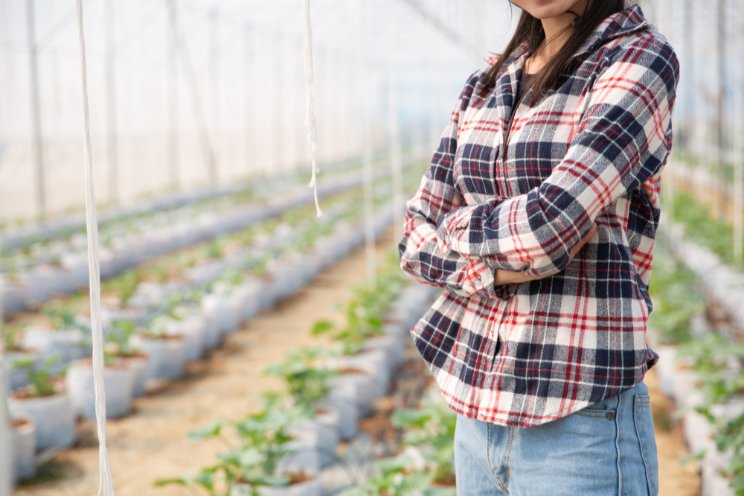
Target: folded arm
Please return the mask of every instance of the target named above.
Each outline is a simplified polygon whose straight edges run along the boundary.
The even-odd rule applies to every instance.
[[[670,46],[657,38],[644,36],[622,49],[597,77],[588,97],[588,105],[565,156],[543,183],[524,194],[502,200],[492,199],[477,205],[464,206],[449,212],[439,224],[438,235],[444,247],[466,256],[481,257],[491,268],[525,272],[529,275],[548,276],[564,270],[571,258],[572,251],[587,234],[599,212],[661,171],[671,148],[672,138],[671,117],[679,72],[678,61]]]
[[[406,202],[403,225],[403,234],[398,243],[398,249],[401,268],[420,282],[445,289],[451,294],[466,298],[477,294],[487,297],[499,297],[500,291],[495,286],[495,271],[479,257],[473,257],[442,247],[437,235],[439,224],[446,214],[460,205],[464,200],[455,187],[452,172],[457,144],[457,129],[461,112],[466,108],[476,83],[479,70],[469,76],[451,116],[450,122],[441,137],[437,148],[415,194]]]

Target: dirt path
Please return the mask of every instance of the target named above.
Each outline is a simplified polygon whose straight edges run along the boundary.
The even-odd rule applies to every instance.
[[[674,420],[671,416],[674,406],[672,401],[664,395],[658,387],[657,370],[652,367],[644,377],[644,381],[649,388],[652,412],[654,419],[659,465],[659,496],[700,496],[700,478],[693,461],[683,466],[678,461],[689,454],[682,435],[681,426],[678,420]]]
[[[188,377],[136,401],[134,413],[123,419],[109,421],[107,425],[108,445],[117,496],[176,495],[184,492],[174,488],[153,488],[153,481],[193,471],[211,462],[215,454],[224,450],[224,444],[187,441],[187,433],[220,418],[234,419],[260,408],[260,392],[279,387],[277,380],[260,374],[262,367],[281,359],[291,347],[320,343],[309,335],[310,326],[318,319],[325,318],[341,323],[340,307],[349,296],[351,287],[362,282],[365,276],[365,251],[363,246],[349,256],[328,268],[299,293],[285,300],[246,324],[242,330],[231,335],[224,346],[212,354],[209,359],[190,367]],[[23,496],[79,496],[96,495],[98,486],[98,457],[95,424],[87,421],[81,424],[78,446],[57,456],[54,462],[45,469],[47,481],[17,487],[17,494]],[[391,226],[377,244],[378,260],[382,260],[394,245],[397,226]]]

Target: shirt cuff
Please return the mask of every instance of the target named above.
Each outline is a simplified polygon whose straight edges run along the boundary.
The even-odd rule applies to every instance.
[[[465,234],[461,231],[468,229],[473,209],[479,205],[469,205],[454,209],[444,214],[437,225],[437,235],[442,250],[450,250],[458,245],[457,239]]]
[[[470,261],[470,263],[465,271],[461,287],[467,292],[480,294],[492,299],[507,299],[514,295],[517,284],[507,284],[495,286],[495,269],[491,268],[480,258],[467,257]]]

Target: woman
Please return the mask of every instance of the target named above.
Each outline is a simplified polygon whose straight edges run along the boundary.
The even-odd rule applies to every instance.
[[[455,460],[458,495],[560,496],[565,495],[656,495],[658,490],[657,455],[648,391],[642,377],[660,358],[646,343],[647,317],[652,308],[648,288],[659,209],[660,174],[672,146],[671,118],[679,72],[678,58],[666,39],[645,18],[640,6],[617,0],[512,0],[523,12],[512,40],[501,55],[487,59],[491,66],[470,74],[447,128],[413,198],[406,203],[404,231],[399,248],[402,269],[420,281],[445,289],[411,330],[417,348],[426,361],[450,407],[458,413],[455,441]]]

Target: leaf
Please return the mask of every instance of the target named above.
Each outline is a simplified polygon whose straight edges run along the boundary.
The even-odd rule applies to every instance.
[[[154,487],[162,487],[170,485],[187,486],[189,485],[189,480],[184,477],[179,477],[177,478],[173,478],[159,479],[154,482]]]
[[[315,322],[311,329],[311,335],[318,336],[326,333],[332,330],[336,325],[330,320],[323,319]]]
[[[223,421],[216,421],[203,428],[188,433],[188,439],[195,440],[201,440],[216,437],[220,435],[223,425]]]

